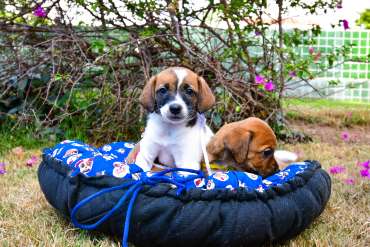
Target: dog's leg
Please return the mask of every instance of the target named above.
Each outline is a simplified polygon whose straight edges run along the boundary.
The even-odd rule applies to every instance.
[[[202,158],[201,150],[200,146],[199,148],[194,148],[193,146],[189,146],[187,147],[177,147],[172,149],[174,150],[171,150],[174,155],[174,156],[176,167],[180,168],[184,168],[198,170],[200,169],[200,162]]]
[[[135,164],[142,168],[144,172],[149,171],[151,170],[155,159],[158,157],[160,151],[160,147],[158,144],[151,142],[144,138],[140,142],[140,150],[136,158],[136,160]]]
[[[183,143],[186,145],[178,146],[180,145],[175,145],[171,147],[171,152],[175,160],[176,167],[181,168],[186,168],[196,170],[200,170],[200,164],[203,158],[203,153],[201,143],[203,140],[205,144],[206,146],[212,137],[213,133],[207,125],[205,129],[194,129],[190,134],[183,138]]]
[[[167,150],[163,149],[162,149],[159,154],[158,159],[160,163],[166,166],[173,167],[175,166],[175,162],[173,157]]]

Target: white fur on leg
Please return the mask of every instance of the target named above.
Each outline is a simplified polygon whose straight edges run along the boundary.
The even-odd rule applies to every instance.
[[[151,139],[147,138],[143,138],[140,142],[140,150],[136,157],[135,164],[142,168],[144,172],[149,171],[151,170],[155,159],[158,155],[160,150],[160,146],[154,144]]]

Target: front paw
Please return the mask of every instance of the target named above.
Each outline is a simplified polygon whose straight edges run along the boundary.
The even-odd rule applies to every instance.
[[[136,159],[135,164],[141,168],[144,172],[150,171],[152,169],[153,163],[154,162],[151,162],[145,159],[145,157],[143,157],[139,152],[139,154]]]

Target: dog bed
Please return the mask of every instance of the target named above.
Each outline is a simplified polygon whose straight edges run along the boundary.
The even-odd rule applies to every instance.
[[[266,179],[250,173],[233,171],[215,173],[207,178],[201,171],[176,168],[155,173],[151,172],[143,172],[136,164],[126,164],[124,160],[133,147],[133,143],[117,142],[98,148],[93,147],[78,141],[65,141],[52,148],[44,149],[42,162],[38,170],[39,183],[47,201],[63,215],[71,220],[76,227],[103,232],[113,236],[121,236],[124,246],[129,241],[136,246],[256,246],[280,242],[292,238],[304,230],[323,210],[330,196],[331,186],[330,178],[317,161],[307,161],[292,164]]]

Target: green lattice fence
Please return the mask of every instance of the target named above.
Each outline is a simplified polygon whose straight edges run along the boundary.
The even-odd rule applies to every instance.
[[[319,77],[312,82],[315,87],[319,88],[321,94],[329,98],[346,100],[370,102],[370,63],[366,61],[366,57],[368,57],[370,53],[370,31],[323,31],[317,39],[317,45],[313,46],[316,51],[320,50],[323,54],[324,53],[346,44],[353,43],[349,58],[350,61],[345,62],[338,66],[320,74]],[[319,92],[314,92],[311,87],[304,86],[288,94],[301,95],[315,97],[319,96]],[[309,47],[302,47],[298,52],[303,56],[309,56]],[[329,86],[329,82],[334,80],[339,80],[340,84],[333,86]]]

